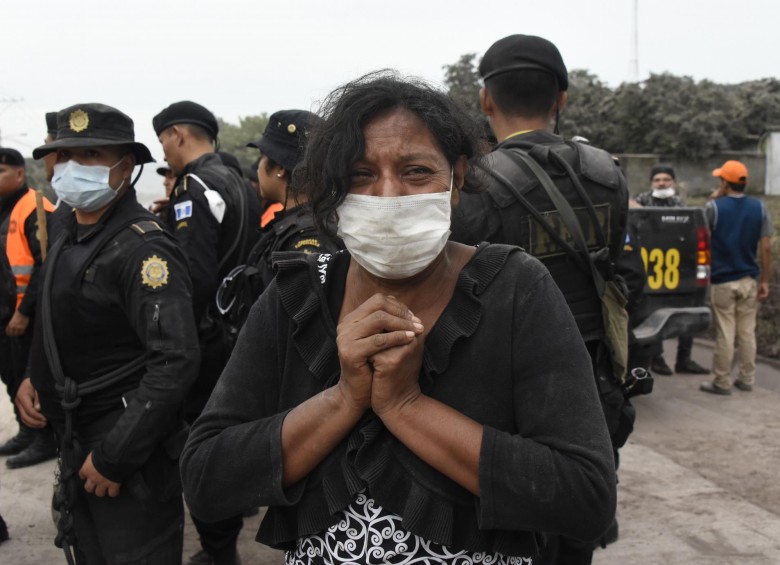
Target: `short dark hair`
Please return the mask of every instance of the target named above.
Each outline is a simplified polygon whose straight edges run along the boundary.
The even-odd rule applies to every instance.
[[[421,119],[438,143],[449,164],[454,165],[463,154],[469,160],[464,191],[476,191],[482,186],[482,178],[475,165],[482,153],[480,125],[445,94],[422,80],[400,76],[392,71],[384,70],[365,75],[338,88],[328,95],[319,114],[325,119],[313,127],[303,161],[295,170],[293,191],[306,195],[312,208],[317,225],[326,232],[330,232],[328,224],[338,206],[342,203],[351,186],[353,164],[363,157],[365,150],[363,128],[375,118],[388,110],[402,108],[411,112]]]
[[[173,124],[178,125],[183,127],[187,129],[194,137],[200,140],[207,141],[213,144],[216,141],[211,132],[204,127],[198,124],[186,123]]]
[[[744,192],[746,188],[746,183],[734,183],[727,181],[725,181],[729,186],[731,189],[737,192]]]
[[[544,70],[532,69],[520,69],[499,74],[486,81],[485,86],[499,110],[504,114],[511,116],[521,116],[527,118],[532,118],[548,115],[553,107],[561,91],[556,77],[551,73]]]

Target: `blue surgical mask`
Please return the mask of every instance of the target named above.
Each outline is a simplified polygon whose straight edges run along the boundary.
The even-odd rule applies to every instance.
[[[94,166],[82,165],[73,160],[63,163],[59,163],[54,166],[54,173],[51,183],[52,187],[59,198],[68,205],[80,211],[87,212],[94,212],[106,206],[117,197],[117,191],[124,185],[124,178],[118,189],[113,189],[109,183],[110,171],[120,163],[122,159],[111,167],[98,165]]]

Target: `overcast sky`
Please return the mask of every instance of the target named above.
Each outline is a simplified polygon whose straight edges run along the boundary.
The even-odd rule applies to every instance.
[[[82,102],[102,102],[119,108],[135,120],[137,139],[147,144],[158,161],[163,156],[151,126],[151,118],[169,103],[187,98],[203,104],[225,120],[237,122],[238,117],[289,108],[317,109],[319,101],[335,86],[369,71],[388,67],[441,83],[443,65],[453,63],[464,53],[482,53],[497,39],[516,32],[546,37],[558,46],[569,69],[587,68],[611,86],[634,80],[634,0],[452,0],[437,2],[401,0],[384,1],[260,0],[173,1],[163,0],[81,0],[73,2],[3,2],[0,39],[4,63],[0,89],[0,141],[29,155],[45,134],[44,113]],[[639,79],[660,71],[729,83],[780,75],[777,34],[780,21],[780,2],[772,0],[638,0]]]

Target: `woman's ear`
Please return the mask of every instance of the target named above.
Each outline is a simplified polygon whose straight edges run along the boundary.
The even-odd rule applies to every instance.
[[[465,178],[468,167],[468,160],[465,155],[461,155],[453,166],[453,188],[451,198],[451,203],[453,210],[459,204],[461,191],[465,183]]]

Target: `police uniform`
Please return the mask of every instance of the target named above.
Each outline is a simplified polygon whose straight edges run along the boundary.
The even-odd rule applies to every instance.
[[[543,262],[564,294],[585,342],[598,339],[603,335],[601,303],[590,273],[574,264],[563,247],[537,223],[530,213],[496,177],[490,177],[487,192],[473,194],[463,193],[459,204],[453,214],[451,240],[477,245],[481,241],[519,245]],[[627,216],[627,183],[615,160],[602,150],[578,143],[565,144],[561,137],[548,131],[537,130],[511,137],[499,144],[483,163],[487,169],[500,167],[497,153],[517,148],[528,150],[535,147],[545,150],[555,150],[580,173],[580,180],[593,202],[596,216],[608,250],[608,260],[614,262],[620,254],[624,245]],[[519,170],[506,172],[505,178],[515,184],[541,214],[556,227],[562,239],[569,242],[573,241],[553,204],[537,181]],[[598,241],[595,227],[566,172],[550,159],[544,167],[574,209],[584,228],[591,252],[604,245]],[[583,166],[588,172],[589,177],[581,173]],[[600,202],[597,191],[605,198]]]
[[[257,266],[259,273],[260,284],[257,288],[256,297],[264,290],[275,276],[274,261],[284,257],[277,253],[292,252],[299,252],[310,254],[334,253],[343,248],[343,243],[325,235],[316,227],[309,207],[304,205],[277,212],[274,218],[264,229],[260,240],[250,254],[246,264]]]
[[[32,341],[40,270],[43,254],[38,231],[38,207],[42,208],[41,212],[48,217],[54,208],[47,199],[32,189],[25,183],[13,193],[0,198],[0,236],[3,240],[6,258],[12,271],[11,285],[15,287],[15,310],[30,320],[25,332],[18,336],[5,336],[5,328],[10,319],[5,320],[0,328],[0,377],[6,386],[10,400],[15,398],[17,388],[24,377]],[[51,430],[36,430],[25,426],[19,422],[19,433],[0,446],[0,455],[13,455],[5,462],[8,468],[21,468],[54,458],[56,454],[56,445]],[[0,148],[0,165],[25,168],[25,161],[18,151],[8,148]],[[14,405],[15,415],[19,421],[18,411]]]
[[[31,380],[39,395],[42,412],[53,425],[61,442],[60,484],[54,502],[60,512],[57,545],[74,550],[77,563],[181,563],[183,512],[177,460],[186,435],[183,419],[183,398],[198,372],[199,351],[192,305],[192,288],[185,258],[170,234],[138,203],[132,186],[111,203],[95,224],[79,225],[75,213],[68,218],[52,248],[42,271],[43,285],[31,360]],[[147,148],[134,141],[132,120],[114,108],[97,104],[82,104],[58,112],[58,140],[35,150],[36,159],[59,148],[116,145],[130,146],[139,163],[152,161]],[[95,469],[107,479],[122,484],[118,498],[100,497],[87,493],[78,473],[90,452]]]
[[[256,281],[253,285],[253,301],[261,294],[275,276],[274,261],[284,257],[275,254],[289,252],[316,253],[333,253],[344,248],[340,240],[327,236],[317,229],[310,209],[305,203],[275,212],[273,218],[263,228],[260,239],[250,253],[247,264],[256,267],[258,271]],[[309,130],[321,119],[311,112],[293,109],[274,112],[270,117],[266,128],[261,138],[248,144],[247,147],[255,147],[275,163],[283,167],[291,175],[303,156]]]
[[[207,153],[187,164],[180,174],[178,181],[171,194],[168,210],[167,222],[173,231],[188,259],[195,289],[195,312],[198,319],[202,319],[213,299],[218,281],[234,266],[244,260],[251,244],[251,231],[246,220],[240,221],[240,209],[227,203],[238,201],[238,193],[245,197],[245,190],[241,179],[224,165],[216,153]],[[214,202],[220,199],[225,203],[222,216],[218,218]],[[219,198],[206,194],[210,192],[217,192]]]
[[[514,133],[499,143],[482,163],[490,174],[487,192],[463,195],[453,215],[451,240],[477,245],[480,241],[518,245],[543,262],[566,299],[590,354],[609,429],[615,446],[631,432],[627,424],[633,409],[624,397],[622,388],[614,377],[607,352],[601,299],[589,264],[585,262],[563,215],[526,161],[518,157],[518,150],[524,151],[544,170],[573,210],[596,268],[606,281],[614,278],[614,265],[624,246],[628,204],[628,193],[626,181],[616,161],[606,152],[584,143],[566,142],[557,134],[544,130],[529,130]],[[490,97],[492,84],[502,85],[507,72],[547,73],[554,77],[558,93],[568,90],[568,74],[560,53],[554,44],[542,38],[517,34],[503,38],[490,47],[480,63],[479,71]],[[593,545],[550,534],[547,549],[534,561],[544,565],[568,563],[590,564]],[[514,118],[523,114],[507,112],[501,115]],[[493,97],[497,113],[502,111]],[[502,76],[495,84],[490,81]]]
[[[177,183],[170,196],[167,219],[168,224],[185,253],[192,277],[194,289],[194,309],[202,355],[200,373],[187,398],[186,405],[186,417],[189,422],[194,421],[203,409],[229,357],[229,346],[223,321],[216,311],[215,298],[218,285],[231,269],[245,261],[247,254],[256,239],[258,221],[250,217],[249,194],[239,172],[225,165],[218,154],[212,151],[205,153],[186,164],[178,174]],[[238,515],[214,524],[207,524],[193,518],[201,540],[201,544],[208,557],[218,563],[237,563],[237,539],[243,524],[243,516]],[[182,101],[170,105],[153,118],[153,127],[158,136],[171,126],[192,124],[202,128],[213,141],[218,137],[218,123],[214,115],[206,108],[194,102]]]
[[[29,194],[31,190],[26,184],[12,195],[0,199],[0,235],[8,254],[9,246],[8,239],[21,239],[14,237],[20,230],[27,243],[26,251],[32,263],[24,272],[18,270],[27,268],[22,265],[14,265],[14,260],[8,256],[13,273],[17,279],[21,276],[27,276],[24,288],[16,280],[16,310],[32,319],[35,314],[40,270],[42,259],[40,242],[38,238],[38,223],[34,209],[25,218],[22,225],[17,225],[16,218],[12,218],[13,213],[19,202]],[[18,338],[3,338],[4,345],[10,345],[12,339],[16,345],[12,348],[19,350],[12,355],[9,348],[4,347],[1,357],[2,365],[0,373],[8,388],[10,398],[14,398],[18,381],[23,375],[32,334],[32,327],[28,327],[28,331]],[[49,203],[47,213],[52,209]]]

